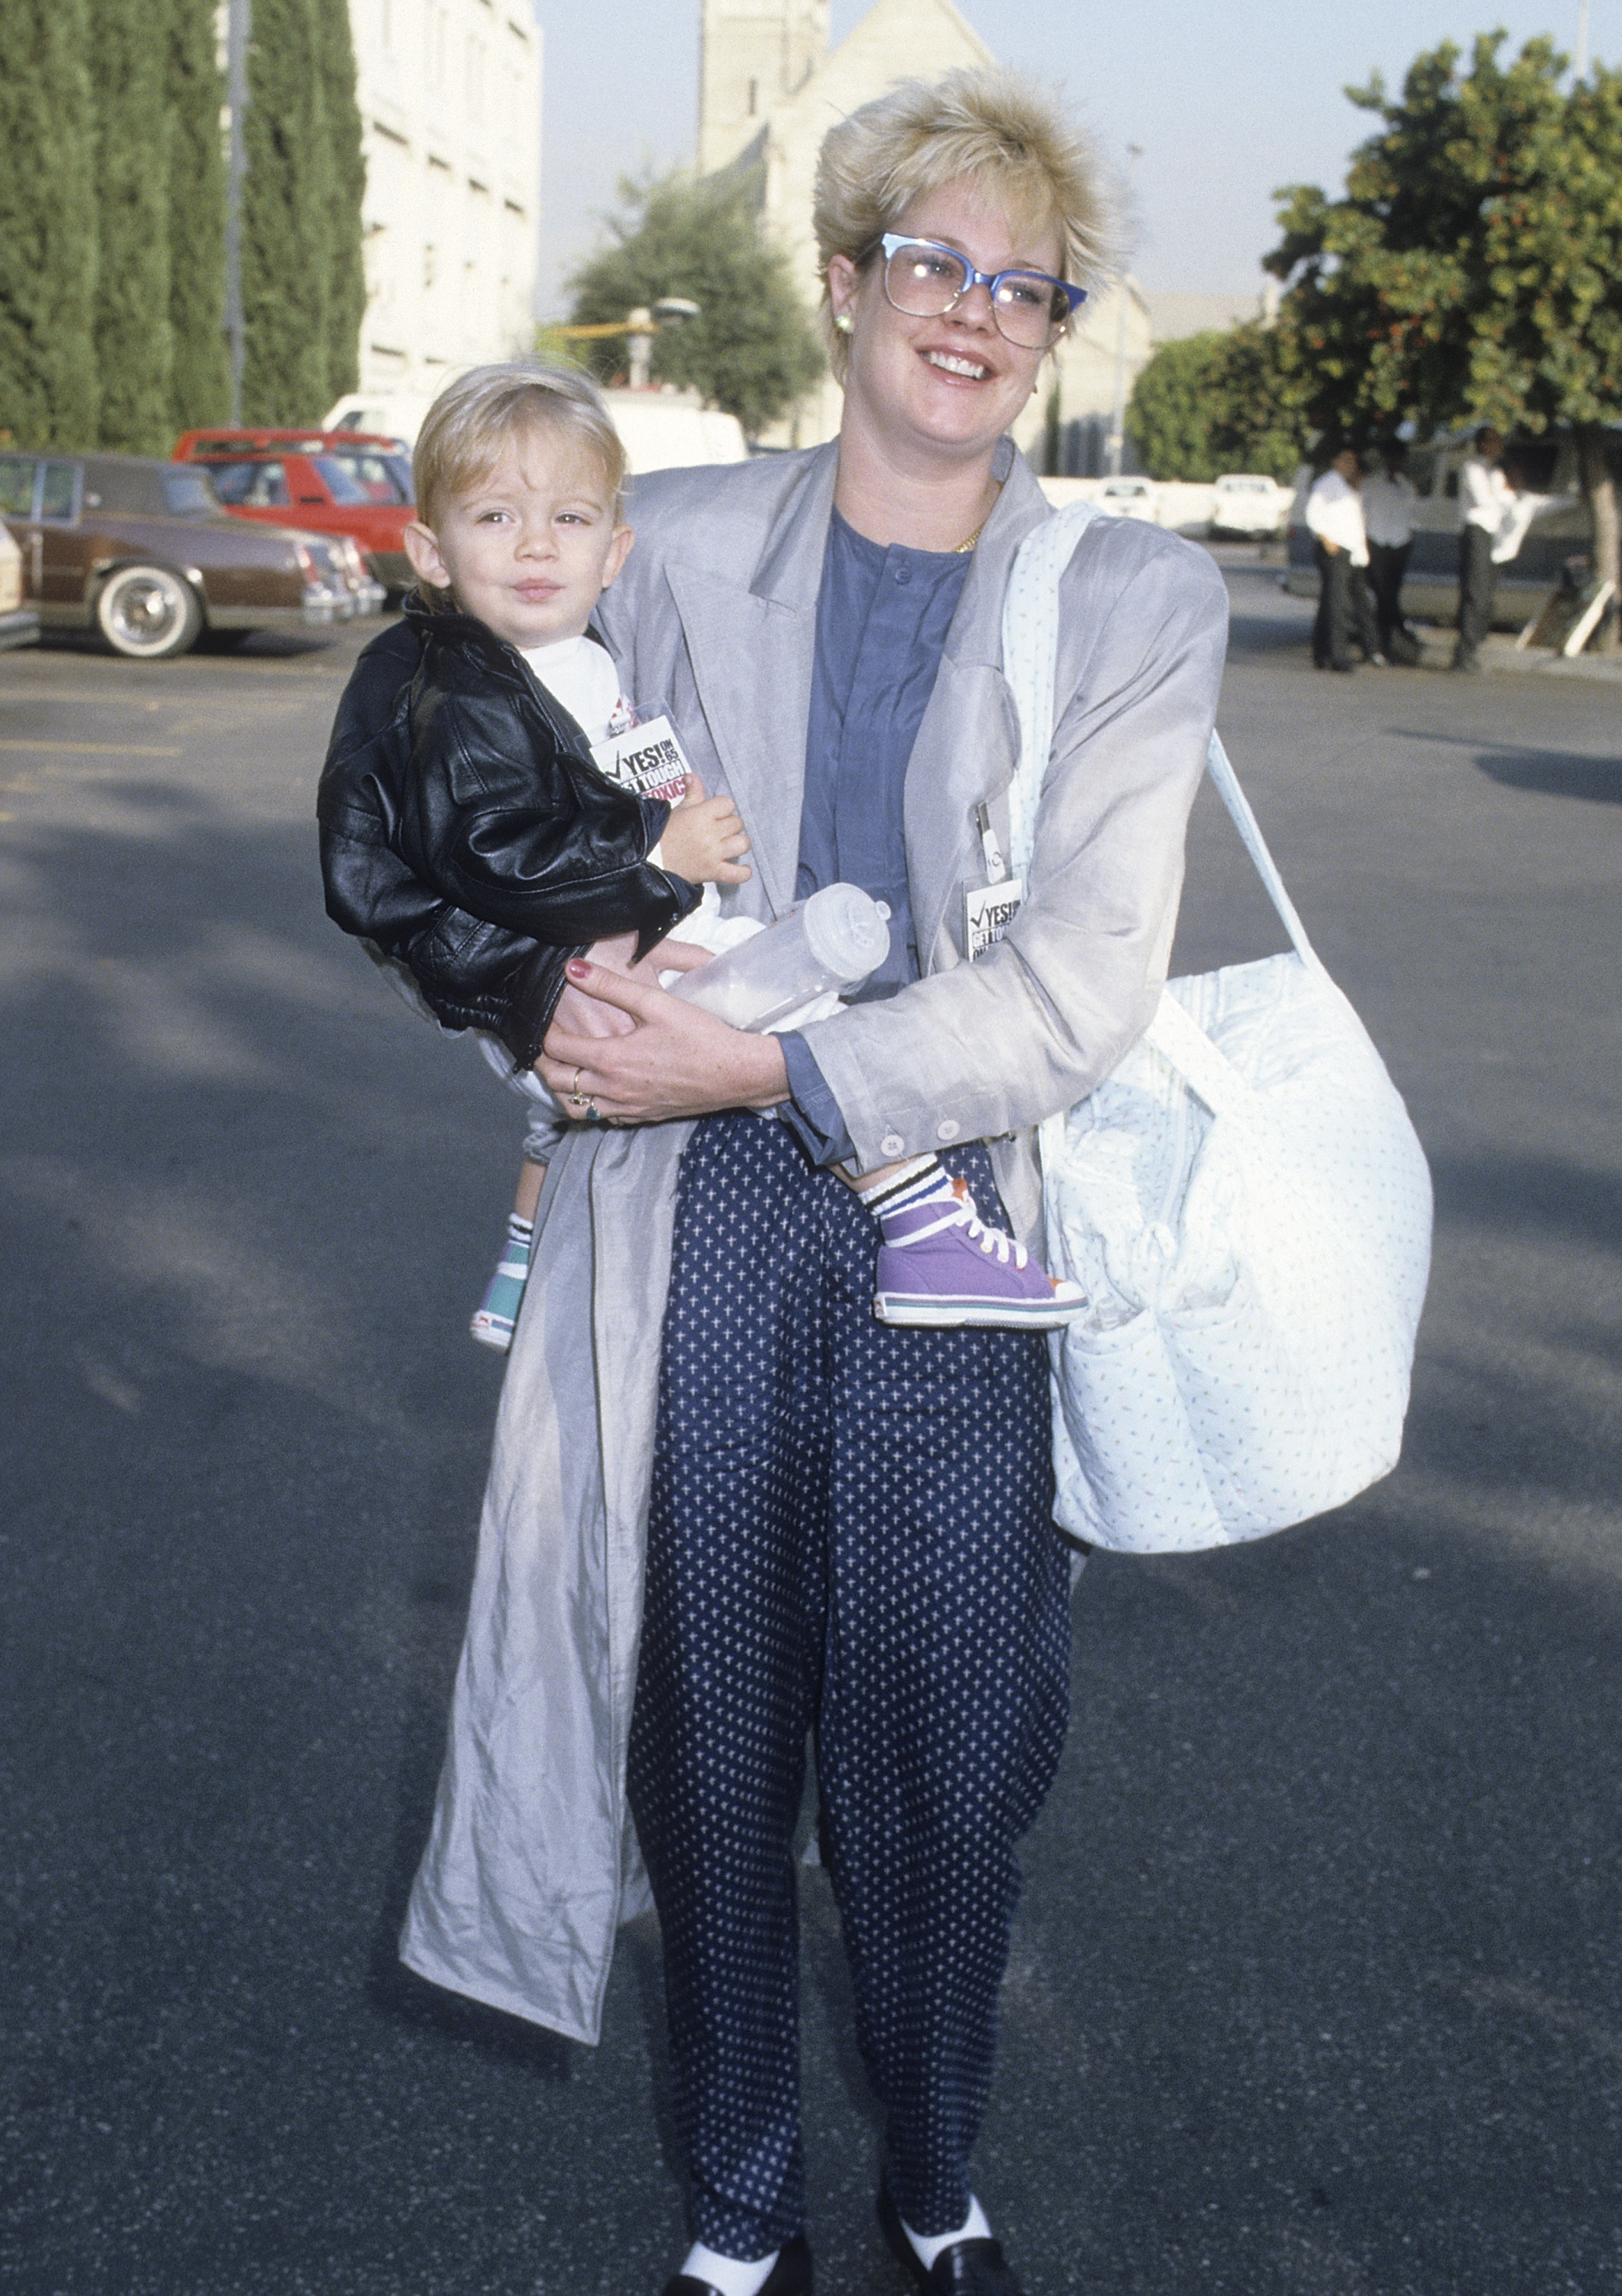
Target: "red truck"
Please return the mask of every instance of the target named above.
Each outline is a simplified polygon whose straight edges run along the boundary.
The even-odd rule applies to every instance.
[[[410,459],[398,439],[379,434],[286,429],[225,428],[186,431],[176,443],[172,460],[206,467],[219,502],[232,515],[264,523],[348,535],[357,542],[392,602],[411,587],[415,578],[404,552],[403,530],[415,516]]]

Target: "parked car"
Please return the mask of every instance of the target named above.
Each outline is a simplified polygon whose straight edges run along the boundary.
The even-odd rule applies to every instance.
[[[1158,481],[1138,473],[1112,477],[1044,476],[1039,482],[1055,508],[1081,499],[1099,505],[1106,513],[1133,517],[1187,537],[1204,537],[1210,530],[1214,488],[1210,483]]]
[[[1158,490],[1154,481],[1143,477],[1111,477],[1098,488],[1095,498],[1107,514],[1129,517],[1153,522],[1158,521]]]
[[[165,659],[189,651],[204,630],[233,631],[278,627],[318,627],[379,612],[384,597],[352,538],[274,528],[247,528],[220,509],[206,471],[120,455],[26,455],[0,451],[0,514],[23,554],[25,597],[45,627],[95,628],[115,652],[138,660]]]
[[[610,389],[603,393],[609,413],[625,446],[633,474],[669,467],[713,464],[744,460],[750,450],[736,417],[704,405],[696,390]],[[391,435],[407,447],[414,444],[432,400],[431,396],[383,393],[346,395],[329,410],[324,421],[328,433],[384,432]]]
[[[23,604],[22,554],[7,529],[0,524],[0,652],[34,644],[39,635],[38,613]]]
[[[1293,496],[1291,489],[1279,485],[1269,476],[1249,474],[1224,474],[1214,481],[1210,531],[1214,536],[1274,537],[1282,532],[1288,522]]]
[[[375,577],[390,594],[402,594],[414,580],[401,537],[415,514],[410,458],[394,437],[348,430],[238,429],[188,431],[173,450],[175,461],[206,466],[221,504],[235,517],[271,524],[295,522],[300,529],[351,536],[370,559]]]
[[[1569,560],[1584,558],[1593,550],[1592,517],[1580,492],[1575,439],[1565,430],[1534,439],[1511,439],[1504,452],[1504,465],[1530,492],[1551,497],[1537,512],[1515,558],[1497,569],[1494,625],[1517,630],[1534,616],[1552,591],[1561,585]],[[1453,434],[1410,448],[1406,471],[1416,490],[1415,530],[1402,598],[1406,614],[1447,627],[1456,622],[1458,606],[1459,474],[1474,445],[1471,434]],[[1318,585],[1309,534],[1304,526],[1305,487],[1297,496],[1302,509],[1292,512],[1286,588],[1297,595],[1316,596]],[[1612,467],[1622,479],[1622,434],[1610,433]]]

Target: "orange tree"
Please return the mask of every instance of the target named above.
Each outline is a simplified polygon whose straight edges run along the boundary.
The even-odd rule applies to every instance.
[[[1353,155],[1342,197],[1331,201],[1316,186],[1295,185],[1278,194],[1282,238],[1266,266],[1287,283],[1277,332],[1279,364],[1295,402],[1315,428],[1364,438],[1410,420],[1419,430],[1482,420],[1531,433],[1570,424],[1594,521],[1596,572],[1621,581],[1615,476],[1607,455],[1606,427],[1622,423],[1622,76],[1600,66],[1569,89],[1561,86],[1567,62],[1546,37],[1530,41],[1511,62],[1501,61],[1504,33],[1477,39],[1468,70],[1451,42],[1415,59],[1396,99],[1378,78],[1348,96],[1383,124]]]

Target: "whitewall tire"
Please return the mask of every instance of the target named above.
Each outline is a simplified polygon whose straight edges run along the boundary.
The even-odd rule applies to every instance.
[[[120,567],[104,583],[96,599],[96,623],[108,645],[123,656],[149,660],[164,660],[184,653],[194,645],[202,627],[202,610],[190,583],[170,570],[147,565]]]

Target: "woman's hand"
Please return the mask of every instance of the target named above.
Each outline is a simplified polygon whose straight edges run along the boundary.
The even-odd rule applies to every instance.
[[[633,931],[599,940],[587,951],[590,962],[630,978],[656,980],[661,971],[690,971],[709,961],[710,953],[693,944],[675,940],[662,941],[640,964],[632,962],[638,936]],[[597,1037],[628,1033],[635,1024],[629,1014],[566,983],[553,1019],[575,1036]]]
[[[589,1114],[576,1103],[591,1103],[602,1120],[620,1124],[669,1120],[741,1107],[765,1109],[790,1096],[782,1048],[772,1037],[741,1031],[633,974],[574,959],[567,966],[569,980],[585,999],[626,1015],[630,1032],[610,1035],[578,1030],[567,1024],[561,1004],[535,1069],[571,1116]],[[645,963],[670,970],[672,953],[682,944],[666,943]]]

